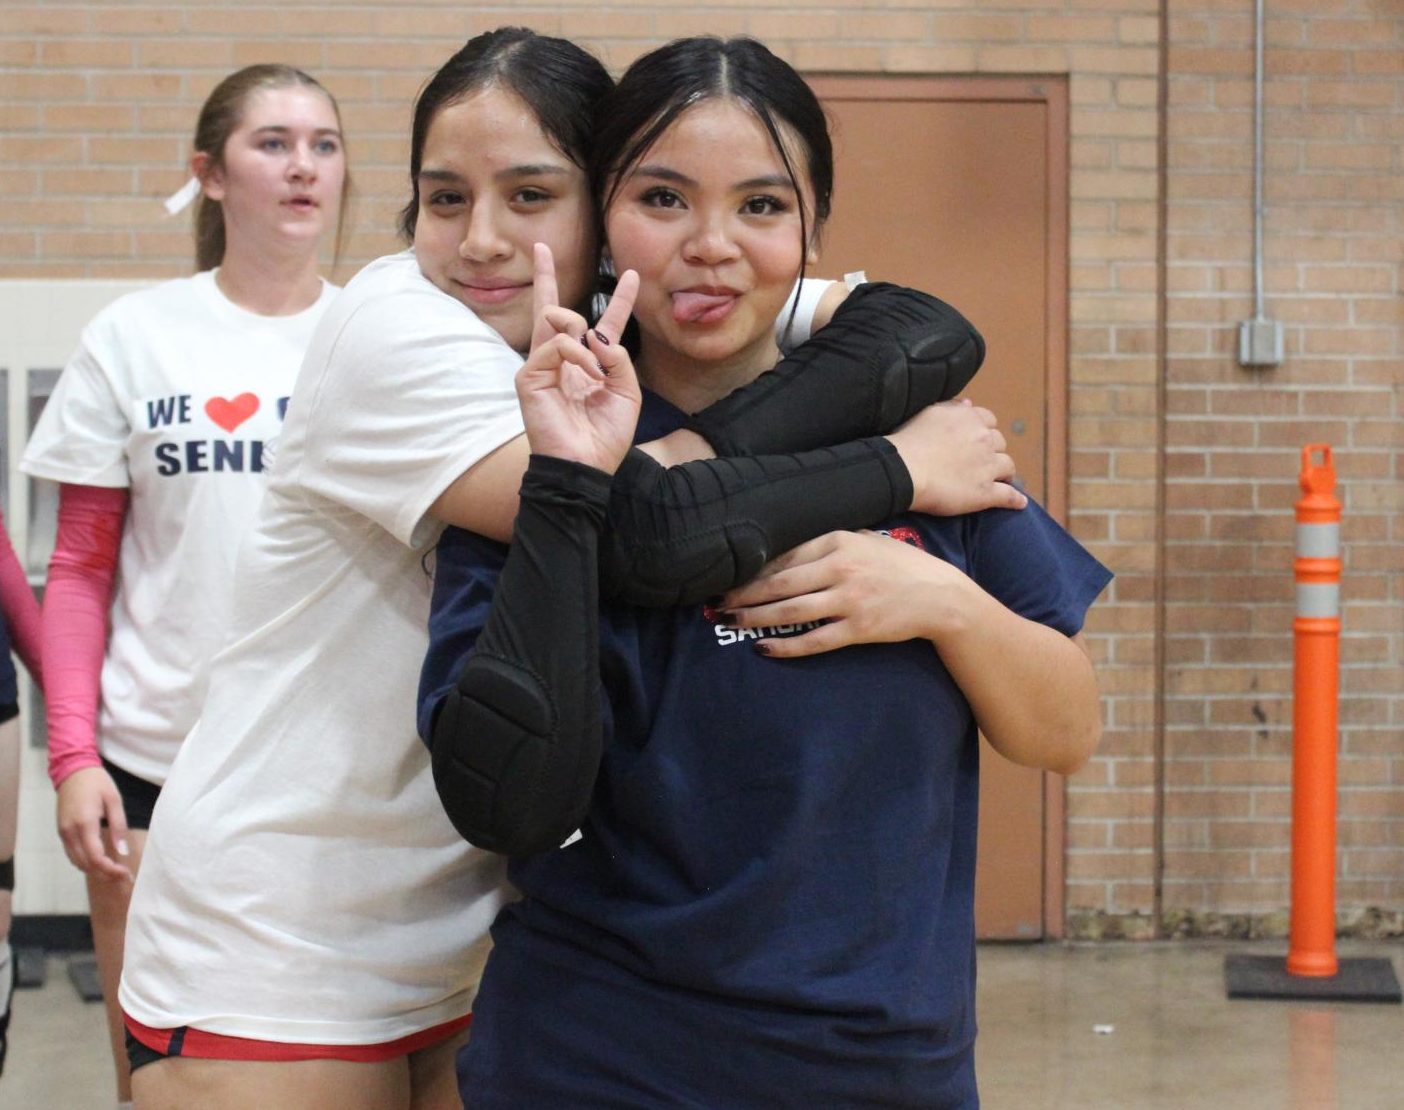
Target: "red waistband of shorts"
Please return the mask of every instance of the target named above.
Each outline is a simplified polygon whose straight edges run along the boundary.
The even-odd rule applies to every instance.
[[[124,1012],[124,1023],[131,1036],[151,1050],[167,1057],[186,1057],[207,1059],[285,1062],[330,1059],[358,1062],[379,1062],[394,1059],[439,1044],[471,1025],[471,1013],[391,1041],[368,1044],[316,1044],[273,1041],[223,1035],[188,1026],[171,1029],[152,1028],[136,1021]]]

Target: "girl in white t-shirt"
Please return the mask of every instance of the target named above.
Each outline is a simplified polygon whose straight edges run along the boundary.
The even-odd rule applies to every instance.
[[[255,65],[224,77],[202,106],[194,138],[192,191],[198,182],[196,274],[120,298],[89,323],[29,442],[22,466],[27,474],[61,483],[58,532],[43,609],[50,772],[58,793],[58,825],[66,854],[87,876],[96,953],[107,1006],[120,1102],[132,1097],[117,998],[128,900],[142,857],[152,807],[178,748],[198,716],[212,658],[227,627],[235,549],[251,526],[282,415],[313,329],[337,291],[319,275],[319,250],[338,222],[348,180],[338,106],[319,82],[289,65]]]
[[[506,28],[471,40],[426,84],[415,109],[409,176],[415,193],[401,224],[413,249],[372,262],[349,282],[317,326],[292,397],[256,525],[238,552],[228,636],[213,664],[198,723],[182,747],[164,788],[131,907],[121,994],[141,1107],[421,1110],[459,1107],[452,1055],[465,1036],[488,926],[506,897],[501,858],[465,844],[444,815],[414,722],[417,674],[426,648],[431,581],[424,562],[445,522],[507,538],[528,453],[514,383],[524,353],[547,369],[567,358],[619,365],[620,333],[632,303],[630,274],[589,338],[576,313],[597,279],[597,217],[583,168],[597,104],[612,85],[601,63],[567,41]],[[939,464],[914,435],[899,455],[918,474],[949,473],[982,504],[1019,496],[996,480],[1013,472],[981,409],[941,405],[934,418],[951,453]],[[658,450],[670,460],[694,456],[703,440],[688,431]]]

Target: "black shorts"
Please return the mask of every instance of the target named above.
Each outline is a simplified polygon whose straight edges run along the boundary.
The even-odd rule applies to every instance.
[[[178,1050],[174,1052],[161,1052],[151,1048],[135,1038],[129,1029],[124,1029],[125,1049],[130,1073],[147,1064],[159,1061],[179,1054]]]
[[[4,724],[18,716],[19,710],[17,701],[0,704],[0,724]]]
[[[160,793],[161,788],[103,759],[102,765],[112,778],[122,800],[129,829],[145,830],[149,829],[153,810]]]

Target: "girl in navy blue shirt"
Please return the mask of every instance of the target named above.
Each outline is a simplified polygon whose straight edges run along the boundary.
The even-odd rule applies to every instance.
[[[714,602],[658,611],[597,601],[599,523],[627,444],[592,417],[592,403],[627,393],[620,362],[607,384],[596,368],[561,362],[557,378],[519,376],[518,389],[534,449],[512,548],[450,529],[439,544],[429,653],[421,686],[421,729],[433,749],[436,782],[455,823],[508,855],[522,899],[501,912],[459,1077],[465,1100],[477,1107],[831,1106],[976,1107],[973,907],[979,730],[1009,759],[1069,774],[1089,758],[1100,732],[1093,668],[1078,636],[1086,609],[1111,576],[1037,506],[940,518],[897,513],[876,532],[826,534],[773,561],[756,581]],[[774,362],[773,321],[828,209],[833,170],[822,110],[791,68],[751,40],[691,39],[669,45],[635,62],[614,93],[594,155],[613,262],[639,272],[637,363],[645,386],[637,438],[658,436]]]

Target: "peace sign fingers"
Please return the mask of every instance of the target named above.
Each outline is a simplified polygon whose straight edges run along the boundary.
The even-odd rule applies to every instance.
[[[585,334],[586,322],[578,313],[559,304],[559,289],[552,252],[546,244],[535,243],[533,253],[533,300],[534,322],[532,337],[533,350],[559,334],[569,334],[578,339]],[[618,342],[630,317],[638,294],[639,280],[636,271],[626,270],[619,278],[615,290],[595,328],[609,344]]]
[[[617,343],[622,335],[633,309],[639,288],[639,277],[634,270],[626,270],[619,277],[614,293],[596,325],[596,331],[604,334],[610,343]]]
[[[559,308],[559,295],[553,255],[549,247],[543,243],[535,243],[533,250],[533,331],[531,341],[533,349],[547,341],[561,330],[548,316],[548,310]]]

